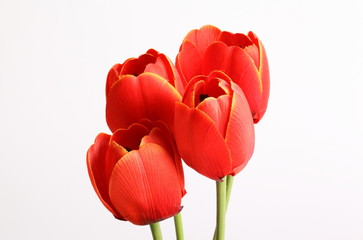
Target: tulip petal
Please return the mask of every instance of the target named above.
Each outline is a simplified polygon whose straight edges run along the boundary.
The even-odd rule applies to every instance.
[[[259,41],[260,47],[259,45],[260,51],[260,75],[262,80],[260,81],[262,82],[261,86],[262,98],[259,105],[259,110],[256,117],[254,120],[255,124],[256,123],[261,119],[266,111],[268,103],[270,88],[270,81],[269,66],[266,52],[264,47],[262,43],[260,42]]]
[[[135,150],[139,149],[139,146],[142,139],[145,135],[149,134],[150,130],[146,127],[141,124],[137,123],[133,123],[129,128],[125,129],[119,129],[115,131],[111,139],[111,141],[113,141],[124,148],[128,151]]]
[[[192,42],[197,48],[200,52],[201,55],[203,55],[208,46],[213,42],[217,40],[219,35],[221,31],[218,28],[211,25],[205,25],[198,30],[196,29],[189,32],[184,39],[184,40],[188,40]]]
[[[109,178],[106,177],[105,166],[104,167],[105,162],[105,158],[109,142],[111,136],[103,133],[100,133],[96,138],[95,142],[89,149],[87,153],[87,166],[90,179],[93,187],[98,196],[105,207],[117,218],[121,220],[125,220],[123,216],[115,209],[110,199],[108,191],[109,187]]]
[[[147,72],[151,72],[156,74],[164,78],[169,81],[169,83],[175,87],[181,95],[182,94],[184,93],[184,86],[177,72],[175,67],[168,57],[167,56],[163,54],[159,54],[156,59],[156,63],[151,63],[147,65],[144,71]]]
[[[168,128],[161,122],[154,122],[154,124],[158,126],[156,127],[155,127],[151,130],[150,134],[144,137],[141,142],[140,146],[142,146],[149,143],[154,143],[160,146],[166,150],[168,151],[170,156],[174,156],[174,161],[177,171],[180,183],[180,188],[182,192],[183,197],[186,193],[185,189],[184,176],[183,169],[181,159],[176,147],[174,138]]]
[[[206,99],[197,106],[197,108],[207,114],[214,122],[219,132],[223,137],[224,139],[226,132],[226,128],[229,120],[230,112],[231,100],[231,96],[226,95],[222,95],[217,98],[214,98],[210,97]]]
[[[219,181],[230,172],[232,164],[228,148],[222,136],[218,131],[213,121],[203,112],[197,109],[193,109],[181,103],[176,103],[175,114],[175,138],[179,152],[185,163],[201,174],[211,179]]]
[[[221,42],[216,42],[210,46],[207,50],[203,61],[202,72],[207,74],[213,70],[220,70],[226,73],[236,84],[240,86],[244,93],[248,101],[251,111],[253,118],[256,119],[258,118],[258,111],[262,96],[261,88],[262,86],[260,75],[254,63],[254,61],[243,49],[234,46],[230,47]]]
[[[231,110],[225,138],[227,144],[231,154],[232,160],[232,171],[230,174],[234,175],[241,171],[245,166],[253,154],[255,138],[254,133],[254,127],[248,103],[241,89],[235,83],[231,82],[231,85],[234,92],[233,95]]]
[[[154,121],[159,120],[163,121],[170,127],[172,127],[173,121],[174,103],[177,101],[181,101],[181,97],[177,90],[163,78],[153,73],[144,73],[136,77],[128,75],[123,77],[117,82],[113,86],[108,95],[106,106],[106,119],[109,127],[113,132],[120,128],[126,128],[133,123],[137,122],[144,118],[147,118]]]
[[[173,159],[166,150],[156,144],[146,144],[136,151],[129,152],[115,166],[110,182],[110,197],[117,210],[123,214],[128,221],[138,225],[145,225],[159,221],[175,215],[181,210],[181,193],[179,187],[179,181]]]
[[[106,96],[107,96],[109,91],[113,85],[118,79],[119,81],[119,74],[121,70],[122,66],[122,65],[118,63],[119,64],[115,64],[109,71],[106,82]]]
[[[239,33],[234,34],[230,32],[224,31],[222,32],[221,32],[218,38],[218,40],[223,42],[228,46],[237,46],[243,48],[244,48],[253,44],[249,38],[249,37],[243,34]]]
[[[195,76],[199,75],[201,72],[201,62],[202,56],[200,52],[193,43],[187,40],[182,43],[181,49],[176,58],[176,67],[182,80],[184,86],[186,86],[189,81]]]

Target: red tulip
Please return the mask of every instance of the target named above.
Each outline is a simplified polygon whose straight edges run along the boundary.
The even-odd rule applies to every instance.
[[[120,129],[114,132],[112,136],[102,133],[98,135],[94,143],[89,149],[87,155],[87,165],[90,178],[93,186],[98,196],[107,209],[118,219],[122,220],[126,220],[138,225],[143,225],[153,223],[175,215],[181,210],[181,198],[185,195],[183,173],[180,156],[176,150],[174,141],[169,131],[165,125],[160,122],[152,122],[144,120],[143,122],[133,124],[127,129]]]
[[[126,128],[132,124],[139,121],[144,118],[149,119],[153,121],[160,120],[166,123],[172,129],[174,114],[174,105],[176,101],[181,101],[181,96],[175,88],[165,79],[160,76],[153,73],[143,73],[136,77],[131,75],[125,75],[115,82],[109,91],[107,96],[106,109],[106,117],[107,123],[112,132],[113,132],[120,128]]]
[[[132,75],[137,76],[142,73],[149,72],[157,74],[164,78],[181,93],[182,95],[184,91],[184,87],[181,80],[175,67],[168,57],[164,54],[160,53],[153,49],[149,49],[146,53],[142,55],[137,58],[129,58],[122,64],[116,63],[110,70],[107,77],[106,86],[106,97],[114,84],[125,75]]]
[[[254,122],[257,123],[263,116],[266,110],[268,102],[270,85],[268,61],[264,47],[261,42],[253,32],[250,32],[246,35],[238,33],[222,32],[217,28],[212,26],[205,26],[198,30],[193,30],[185,37],[176,60],[176,66],[184,83],[189,82],[195,75],[207,75],[214,70],[220,70],[224,72],[237,84],[241,87],[246,97],[250,107]]]
[[[214,180],[220,180],[227,175],[235,175],[243,169],[252,155],[254,148],[254,129],[253,122],[248,104],[242,91],[227,75],[220,71],[212,71],[209,76],[196,76],[189,82],[185,90],[182,103],[176,103],[174,124],[175,128],[175,138],[179,152],[185,163],[203,175]]]

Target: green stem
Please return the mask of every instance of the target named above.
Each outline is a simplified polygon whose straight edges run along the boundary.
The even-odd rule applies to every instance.
[[[175,228],[177,239],[178,240],[184,240],[184,236],[182,220],[181,212],[178,213],[178,214],[174,216],[174,222]]]
[[[233,184],[234,177],[230,175],[228,175],[226,181],[226,210],[227,211],[228,206],[230,198],[232,188]],[[216,240],[217,234],[217,228],[216,228],[214,233],[213,240]]]
[[[222,182],[218,182],[216,183],[217,187],[217,240],[224,240],[225,230],[225,223],[226,203],[226,178],[225,176],[222,180]]]
[[[159,222],[154,223],[150,224],[151,232],[152,232],[153,240],[162,240],[162,235]]]
[[[227,177],[227,182],[226,197],[226,210],[228,207],[229,202],[232,189],[234,178],[233,176],[229,175]]]

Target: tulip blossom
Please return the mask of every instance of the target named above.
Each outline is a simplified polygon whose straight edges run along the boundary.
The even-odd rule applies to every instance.
[[[106,109],[106,117],[107,123],[112,132],[113,132],[120,128],[126,128],[132,124],[139,121],[144,118],[154,121],[160,120],[166,123],[170,129],[172,128],[174,115],[174,108],[175,102],[180,101],[182,97],[178,92],[167,80],[160,76],[153,73],[143,73],[137,76],[129,75],[125,75],[115,82],[109,91],[107,96]]]
[[[254,122],[257,123],[263,116],[266,110],[268,102],[270,85],[268,61],[264,47],[262,43],[254,33],[250,32],[246,35],[240,33],[234,34],[220,30],[213,26],[207,25],[198,30],[193,30],[185,37],[176,60],[176,66],[184,84],[187,84],[194,76],[201,75],[207,75],[214,70],[219,70],[225,72],[243,91],[249,104]]]
[[[184,91],[184,87],[181,81],[177,71],[174,65],[166,55],[160,53],[153,49],[149,49],[146,53],[142,55],[137,58],[130,58],[126,60],[123,64],[118,63],[113,66],[109,71],[107,78],[106,85],[106,97],[110,90],[115,83],[125,75],[132,75],[137,76],[142,73],[149,72],[154,73],[164,78],[181,93],[182,95]]]
[[[178,214],[181,209],[181,198],[185,195],[183,173],[180,156],[176,150],[175,144],[171,134],[167,127],[162,122],[152,122],[144,120],[139,123],[132,124],[128,129],[118,129],[111,136],[103,133],[99,134],[96,138],[95,142],[89,149],[87,155],[87,165],[90,178],[93,186],[98,196],[104,205],[117,219],[126,220],[138,225],[143,225],[157,222],[159,221]]]
[[[179,152],[186,164],[201,174],[211,179],[219,181],[226,175],[235,175],[243,169],[252,155],[254,148],[254,128],[252,119],[247,101],[240,87],[232,81],[227,75],[220,71],[213,71],[207,76],[200,75],[193,78],[186,87],[182,102],[176,102],[174,124],[175,128],[174,130],[175,138]]]

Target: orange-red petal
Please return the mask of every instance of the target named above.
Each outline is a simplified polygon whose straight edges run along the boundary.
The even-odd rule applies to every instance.
[[[213,42],[217,40],[219,35],[221,32],[217,27],[210,25],[205,25],[199,29],[195,29],[189,32],[184,39],[184,40],[188,40],[192,42],[197,48],[200,52],[201,55],[203,55],[208,46]]]
[[[123,216],[115,209],[110,199],[108,190],[109,186],[109,180],[106,176],[105,169],[105,158],[109,142],[111,136],[103,133],[100,133],[96,138],[95,142],[89,149],[87,153],[87,166],[90,179],[93,187],[98,196],[105,207],[118,219],[125,220]]]
[[[234,46],[230,47],[221,42],[216,42],[209,47],[206,52],[203,62],[202,71],[208,74],[211,71],[216,70],[220,70],[226,73],[236,84],[240,86],[244,93],[248,101],[251,111],[253,118],[256,119],[258,118],[259,107],[261,103],[262,94],[261,89],[262,85],[260,75],[254,63],[254,61],[243,49]]]
[[[228,125],[227,127],[225,140],[228,147],[230,151],[232,159],[232,171],[230,174],[234,175],[241,171],[247,163],[253,154],[255,138],[253,120],[251,116],[249,106],[247,101],[242,91],[235,83],[231,82],[232,90],[233,88],[232,103]]]
[[[231,103],[231,96],[226,95],[222,95],[217,98],[210,97],[206,99],[197,106],[197,108],[207,114],[214,122],[218,130],[223,137],[224,139],[226,132],[226,130],[229,119]]]
[[[201,72],[201,64],[202,56],[200,52],[197,48],[191,41],[187,40],[182,43],[181,49],[176,58],[176,67],[182,80],[184,87],[186,87],[187,83],[195,76],[200,74]]]
[[[179,152],[185,163],[201,174],[207,177],[218,181],[229,173],[232,165],[229,151],[223,137],[217,129],[212,119],[205,113],[197,109],[190,108],[182,103],[176,103],[175,114],[175,138]]]
[[[177,90],[163,78],[153,73],[144,73],[136,77],[128,75],[123,77],[117,82],[114,85],[110,91],[107,99],[106,108],[106,118],[108,125],[113,132],[120,128],[126,128],[133,123],[137,122],[144,118],[147,118],[154,121],[159,120],[163,121],[170,127],[172,127],[173,121],[174,103],[177,101],[181,101],[181,97]]]
[[[156,61],[157,62],[148,64],[145,69],[144,72],[151,72],[156,74],[164,78],[169,81],[169,83],[175,87],[181,95],[184,93],[184,86],[174,65],[167,56],[163,54],[159,54],[156,59]]]
[[[113,172],[110,183],[110,197],[116,209],[125,216],[125,219],[137,225],[145,225],[159,221],[175,215],[181,210],[181,192],[179,186],[179,181],[173,158],[168,152],[159,145],[150,143],[142,146],[139,150],[130,152],[123,157],[116,165]]]

